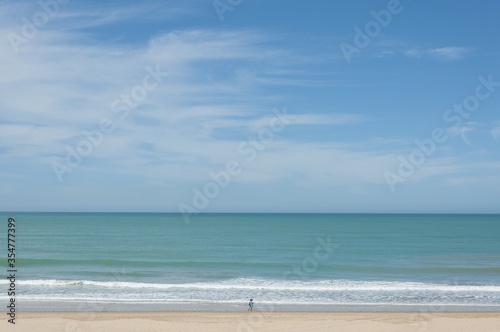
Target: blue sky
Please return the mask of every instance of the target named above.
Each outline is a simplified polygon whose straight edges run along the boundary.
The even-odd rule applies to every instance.
[[[263,212],[415,212],[500,213],[500,45],[498,41],[500,3],[493,1],[324,1],[194,0],[172,1],[45,1],[3,1],[0,5],[0,84],[0,199],[6,211],[171,211],[207,212],[224,211]],[[283,124],[277,131],[276,120]]]

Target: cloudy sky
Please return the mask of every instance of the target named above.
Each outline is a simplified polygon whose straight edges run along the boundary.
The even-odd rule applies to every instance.
[[[498,41],[500,3],[496,1],[339,0],[295,1],[275,0],[90,1],[46,0],[0,2],[0,207],[7,211],[173,211],[209,212],[220,211],[267,212],[500,212],[500,45]]]

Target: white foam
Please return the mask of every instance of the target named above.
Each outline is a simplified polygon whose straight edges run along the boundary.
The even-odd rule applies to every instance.
[[[257,290],[270,291],[292,291],[315,292],[364,292],[371,291],[376,292],[380,291],[393,292],[401,291],[456,292],[500,292],[500,286],[496,285],[453,285],[426,283],[410,282],[361,281],[337,280],[303,281],[286,281],[263,279],[238,278],[225,281],[184,283],[180,284],[174,283],[151,283],[108,281],[70,280],[17,280],[18,285],[25,286],[61,288],[73,287],[119,289],[148,289],[168,290],[181,289],[204,290],[232,290],[253,291]],[[0,284],[7,284],[7,280],[1,280]]]

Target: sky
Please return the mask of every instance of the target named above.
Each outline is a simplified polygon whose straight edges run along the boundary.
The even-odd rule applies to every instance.
[[[93,1],[43,0],[39,1],[0,1],[0,206],[3,211],[70,211],[181,212],[187,215],[206,212],[279,212],[500,213],[500,44],[498,40],[500,5],[499,1],[341,0],[294,1],[232,0]]]

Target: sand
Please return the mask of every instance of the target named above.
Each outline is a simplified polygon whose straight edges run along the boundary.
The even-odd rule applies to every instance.
[[[214,331],[241,331],[245,332],[256,331],[334,331],[365,332],[369,331],[378,332],[406,331],[473,332],[496,332],[500,331],[500,312],[422,313],[399,312],[397,313],[383,312],[260,312],[256,311],[252,312],[231,313],[217,312],[173,312],[100,312],[96,313],[84,312],[18,312],[15,325],[8,323],[6,315],[0,325],[0,331],[27,331],[76,332],[91,331],[95,332],[132,331],[182,331],[187,332]]]

